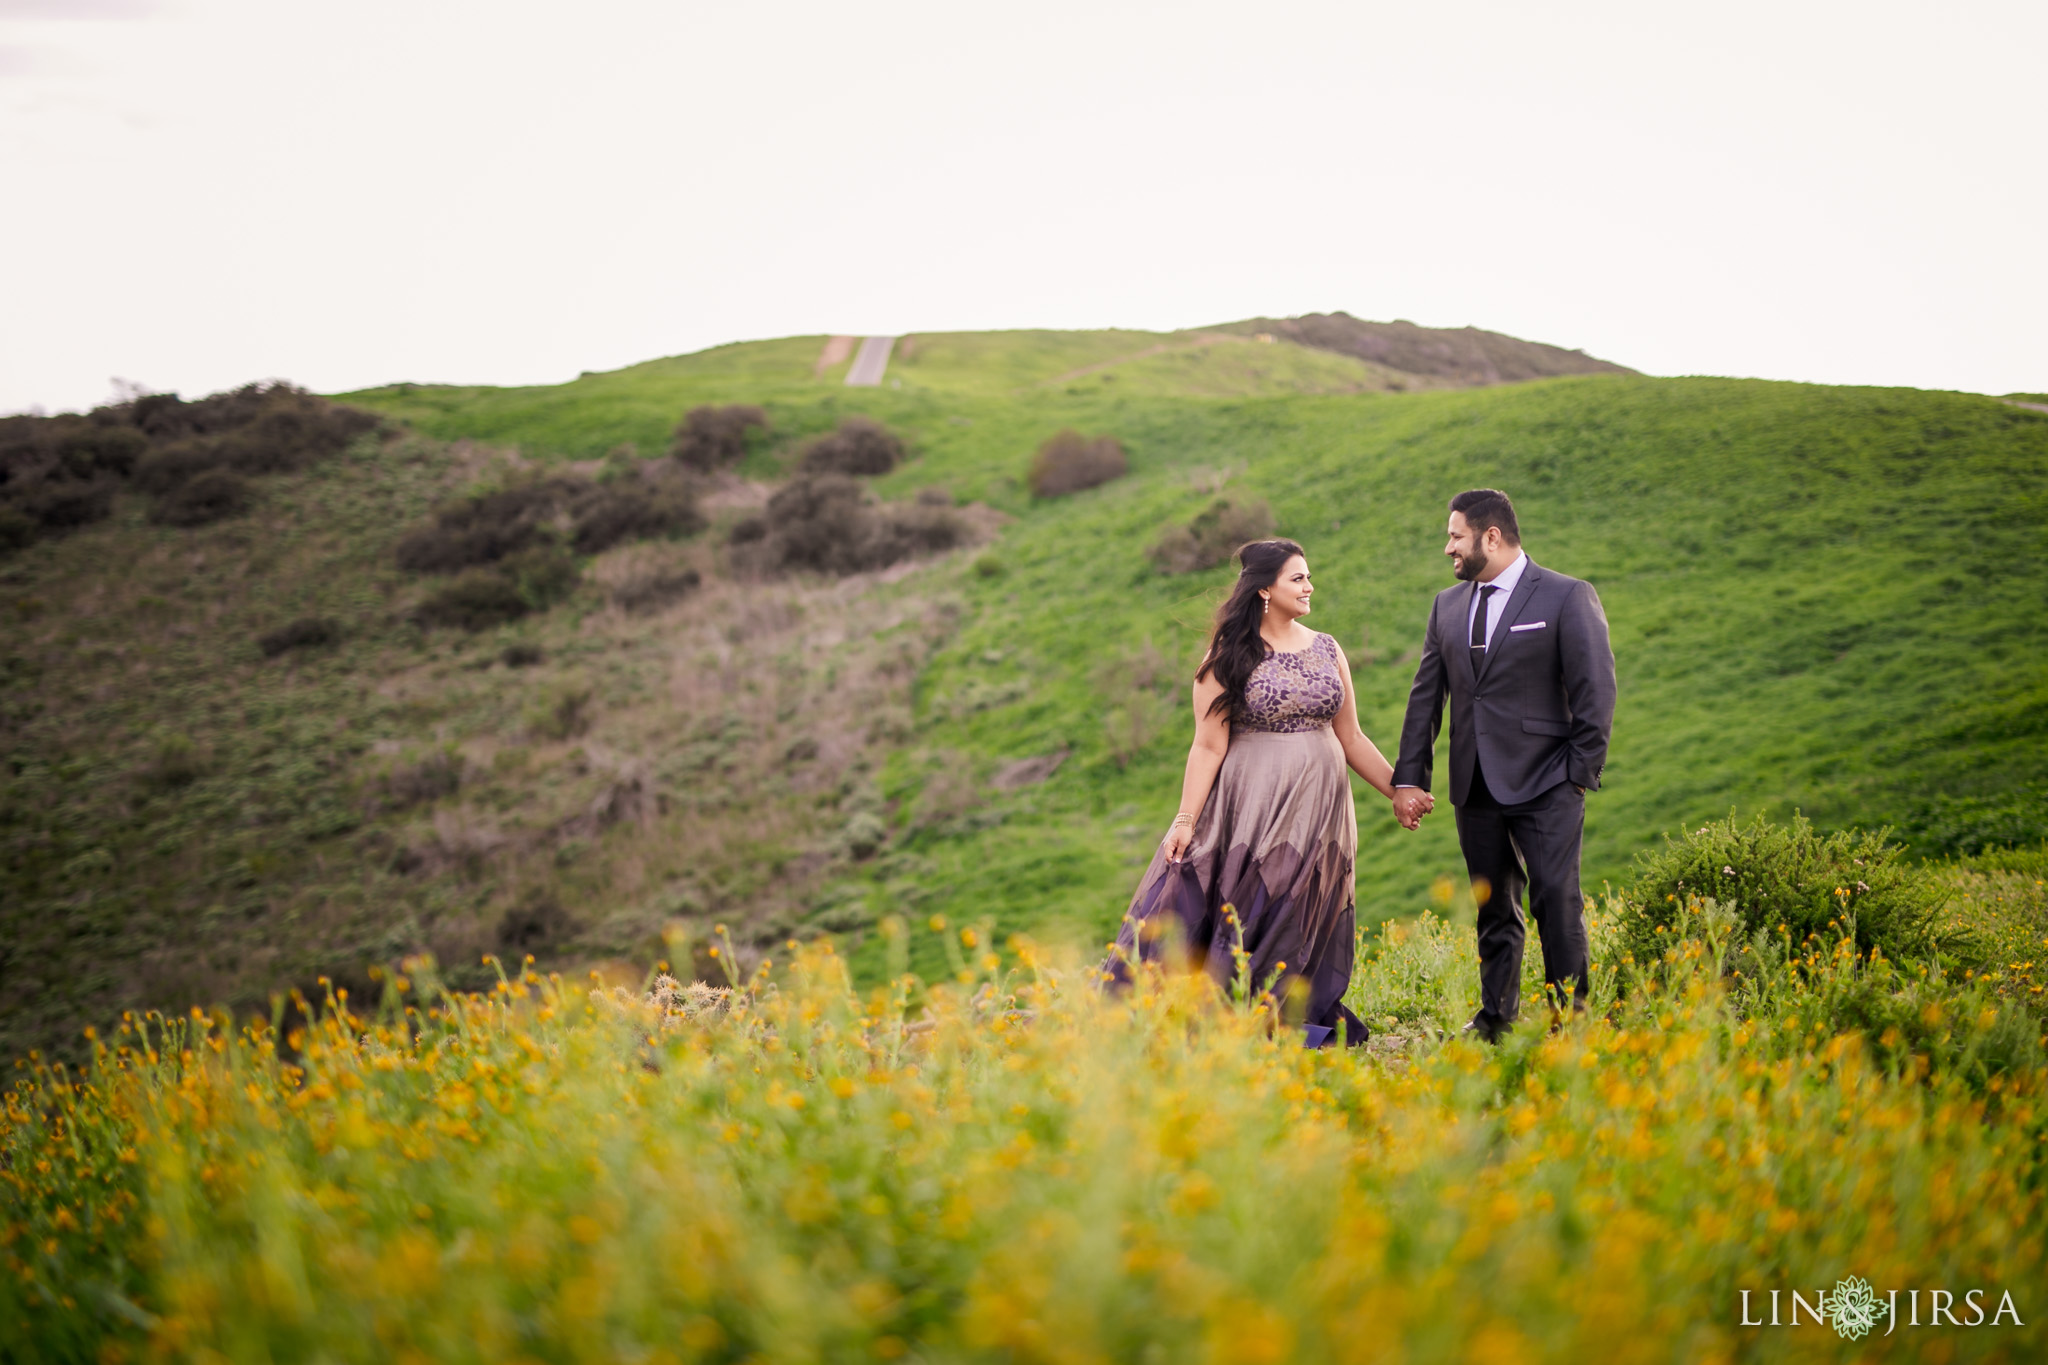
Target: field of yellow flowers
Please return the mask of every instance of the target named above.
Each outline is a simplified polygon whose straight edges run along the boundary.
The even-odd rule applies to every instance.
[[[1470,988],[1471,930],[1429,915],[1369,941],[1353,1000],[1384,1033],[1365,1049],[1306,1052],[1256,1004],[1152,975],[1120,1003],[1101,1000],[1088,967],[937,920],[956,978],[857,991],[829,945],[805,946],[727,990],[660,982],[647,996],[517,972],[489,995],[445,995],[415,962],[373,1010],[337,999],[307,1027],[241,1027],[207,1015],[124,1020],[84,1072],[25,1062],[0,1123],[0,1357],[10,1361],[1387,1361],[2038,1360],[2048,1354],[2048,1065],[2029,961],[1993,979],[1858,955],[1849,924],[1832,941],[1755,931],[1710,901],[1673,907],[1661,955],[1599,964],[1594,1015],[1553,1032],[1527,1026],[1498,1051],[1442,1034],[1416,994]],[[1813,1304],[1851,1275],[1900,1294],[1898,1323],[1852,1342],[1828,1324],[1749,1326],[1795,1289]],[[1925,1323],[1934,1290],[1954,1293],[1955,1326]]]

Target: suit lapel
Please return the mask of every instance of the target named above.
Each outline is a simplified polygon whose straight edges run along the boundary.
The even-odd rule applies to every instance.
[[[1509,599],[1494,630],[1483,662],[1476,671],[1475,682],[1483,677],[1509,638],[1511,626],[1517,623],[1531,600],[1534,588],[1542,572],[1532,559],[1525,564],[1521,577]]]

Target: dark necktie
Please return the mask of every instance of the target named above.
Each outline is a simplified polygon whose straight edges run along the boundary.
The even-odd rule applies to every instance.
[[[1490,596],[1497,590],[1495,585],[1485,584],[1477,587],[1478,602],[1472,617],[1470,644],[1475,667],[1485,659],[1487,635],[1487,622]]]

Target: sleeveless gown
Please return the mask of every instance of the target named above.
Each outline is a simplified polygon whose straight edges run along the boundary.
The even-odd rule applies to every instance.
[[[1134,894],[1103,973],[1113,985],[1129,984],[1131,962],[1186,954],[1185,967],[1203,969],[1225,989],[1235,980],[1237,936],[1222,911],[1227,904],[1236,910],[1254,989],[1271,990],[1287,1023],[1304,1028],[1308,1047],[1327,1045],[1340,1021],[1351,1044],[1363,1043],[1369,1030],[1341,1001],[1350,981],[1355,947],[1354,866],[1358,833],[1346,762],[1331,725],[1344,700],[1334,638],[1318,632],[1310,647],[1295,653],[1269,652],[1246,683],[1244,714],[1233,724],[1230,745],[1181,863],[1169,864],[1161,846]]]

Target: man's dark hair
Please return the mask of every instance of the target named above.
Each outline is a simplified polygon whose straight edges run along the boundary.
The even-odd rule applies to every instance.
[[[1506,544],[1519,545],[1519,529],[1513,505],[1507,494],[1497,489],[1475,489],[1459,493],[1450,500],[1449,510],[1463,515],[1476,537],[1482,537],[1488,527],[1497,527]]]

